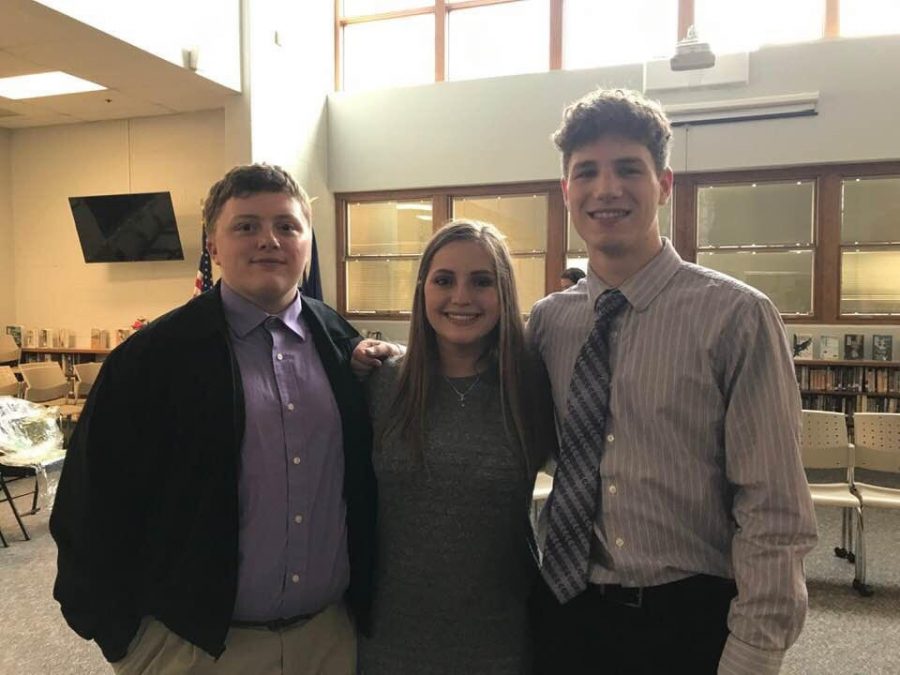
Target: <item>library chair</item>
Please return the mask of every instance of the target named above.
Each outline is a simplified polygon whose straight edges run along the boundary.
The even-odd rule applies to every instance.
[[[7,363],[18,364],[21,357],[21,349],[10,334],[2,334],[0,337],[0,364]]]
[[[62,370],[59,363],[51,361],[32,364],[28,364],[20,370],[25,383],[24,398],[29,401],[59,408],[59,415],[61,419],[71,420],[81,412],[81,406],[69,404],[69,382]]]
[[[853,586],[861,595],[868,596],[872,591],[865,586],[866,563],[863,513],[861,501],[853,490],[853,447],[848,438],[847,423],[844,413],[834,412],[803,410],[800,440],[802,461],[805,469],[832,469],[842,470],[844,481],[827,483],[808,482],[813,503],[818,506],[828,506],[842,509],[841,545],[833,550],[835,555],[855,564]]]
[[[98,375],[103,362],[87,362],[85,363],[74,364],[73,368],[76,379],[74,385],[74,401],[77,403],[86,398]]]
[[[20,394],[20,384],[13,371],[10,366],[0,366],[0,396],[9,396],[18,397]]]
[[[861,500],[863,512],[867,508],[900,509],[900,489],[896,480],[900,475],[900,413],[860,413],[854,413],[855,456],[854,465],[855,469],[864,469],[878,473],[884,476],[883,484],[863,482],[854,479],[853,488]],[[866,585],[863,577],[862,586]]]

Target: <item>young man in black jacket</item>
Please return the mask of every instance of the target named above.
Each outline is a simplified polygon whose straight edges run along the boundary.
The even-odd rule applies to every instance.
[[[363,394],[348,365],[360,335],[327,305],[299,294],[298,285],[311,253],[310,201],[294,179],[277,166],[253,165],[234,168],[211,188],[203,210],[210,255],[222,271],[220,284],[141,330],[108,356],[72,438],[51,521],[51,532],[58,545],[58,573],[54,593],[69,624],[82,637],[95,640],[118,673],[162,672],[355,673],[355,627],[366,631],[371,592],[376,487],[371,464],[371,431]]]

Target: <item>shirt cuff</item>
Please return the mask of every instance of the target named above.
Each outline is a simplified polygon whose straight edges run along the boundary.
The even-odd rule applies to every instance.
[[[762,649],[741,641],[732,634],[729,634],[718,666],[718,675],[778,675],[786,651],[780,650],[776,651]]]

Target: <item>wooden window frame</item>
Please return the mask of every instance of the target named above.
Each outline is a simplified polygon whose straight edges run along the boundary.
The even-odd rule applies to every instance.
[[[696,202],[697,190],[701,185],[808,180],[816,181],[815,193],[813,246],[813,310],[811,315],[782,315],[785,324],[810,324],[897,325],[898,316],[860,315],[840,315],[841,270],[841,183],[844,178],[874,178],[900,175],[900,162],[884,162],[833,164],[717,172],[685,173],[675,176],[675,221],[673,229],[675,247],[683,259],[694,263],[697,259],[697,213]]]
[[[434,50],[435,82],[445,81],[447,74],[447,24],[450,11],[517,2],[523,0],[433,0],[432,4],[419,7],[376,14],[345,17],[342,13],[342,0],[334,0],[335,50],[334,89],[339,92],[342,88],[343,48],[343,27],[352,24],[379,21],[429,14],[433,14],[435,21]],[[563,16],[565,0],[549,0],[549,41],[548,66],[550,71],[563,69],[563,46],[565,37],[563,33]],[[840,37],[840,0],[823,0],[825,4],[825,16],[821,39],[832,39]],[[688,28],[695,23],[695,0],[678,0],[677,41],[686,38]]]
[[[372,320],[409,320],[409,312],[350,312],[347,308],[347,262],[358,257],[348,255],[348,205],[352,203],[367,203],[431,198],[433,231],[437,230],[450,219],[452,212],[452,199],[459,198],[493,196],[497,195],[508,196],[528,194],[546,194],[548,211],[547,218],[547,237],[545,249],[545,293],[556,290],[556,283],[564,268],[565,256],[564,244],[565,236],[565,206],[559,181],[536,181],[528,182],[400,190],[335,193],[336,225],[336,282],[339,312],[349,319]],[[400,257],[387,255],[370,257]],[[522,308],[527,312],[531,308]]]
[[[674,177],[672,243],[685,261],[697,261],[697,188],[705,185],[806,180],[815,182],[813,249],[813,306],[811,315],[782,315],[786,324],[869,325],[897,325],[898,316],[840,315],[841,265],[841,181],[846,178],[874,178],[900,175],[900,161],[888,162],[835,164],[714,172],[680,173]],[[559,180],[507,183],[399,190],[335,193],[337,233],[336,275],[339,311],[350,319],[408,320],[408,312],[347,312],[346,263],[350,258],[347,251],[347,207],[348,203],[394,201],[431,198],[432,204],[433,230],[437,229],[450,218],[452,198],[543,193],[548,195],[548,215],[545,263],[545,293],[556,290],[559,277],[565,267],[567,251],[566,211]]]

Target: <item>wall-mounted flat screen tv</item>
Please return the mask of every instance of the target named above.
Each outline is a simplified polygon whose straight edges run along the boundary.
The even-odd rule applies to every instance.
[[[107,262],[183,260],[183,252],[179,236],[170,193],[166,192],[69,197],[69,201],[84,257],[86,263]]]

